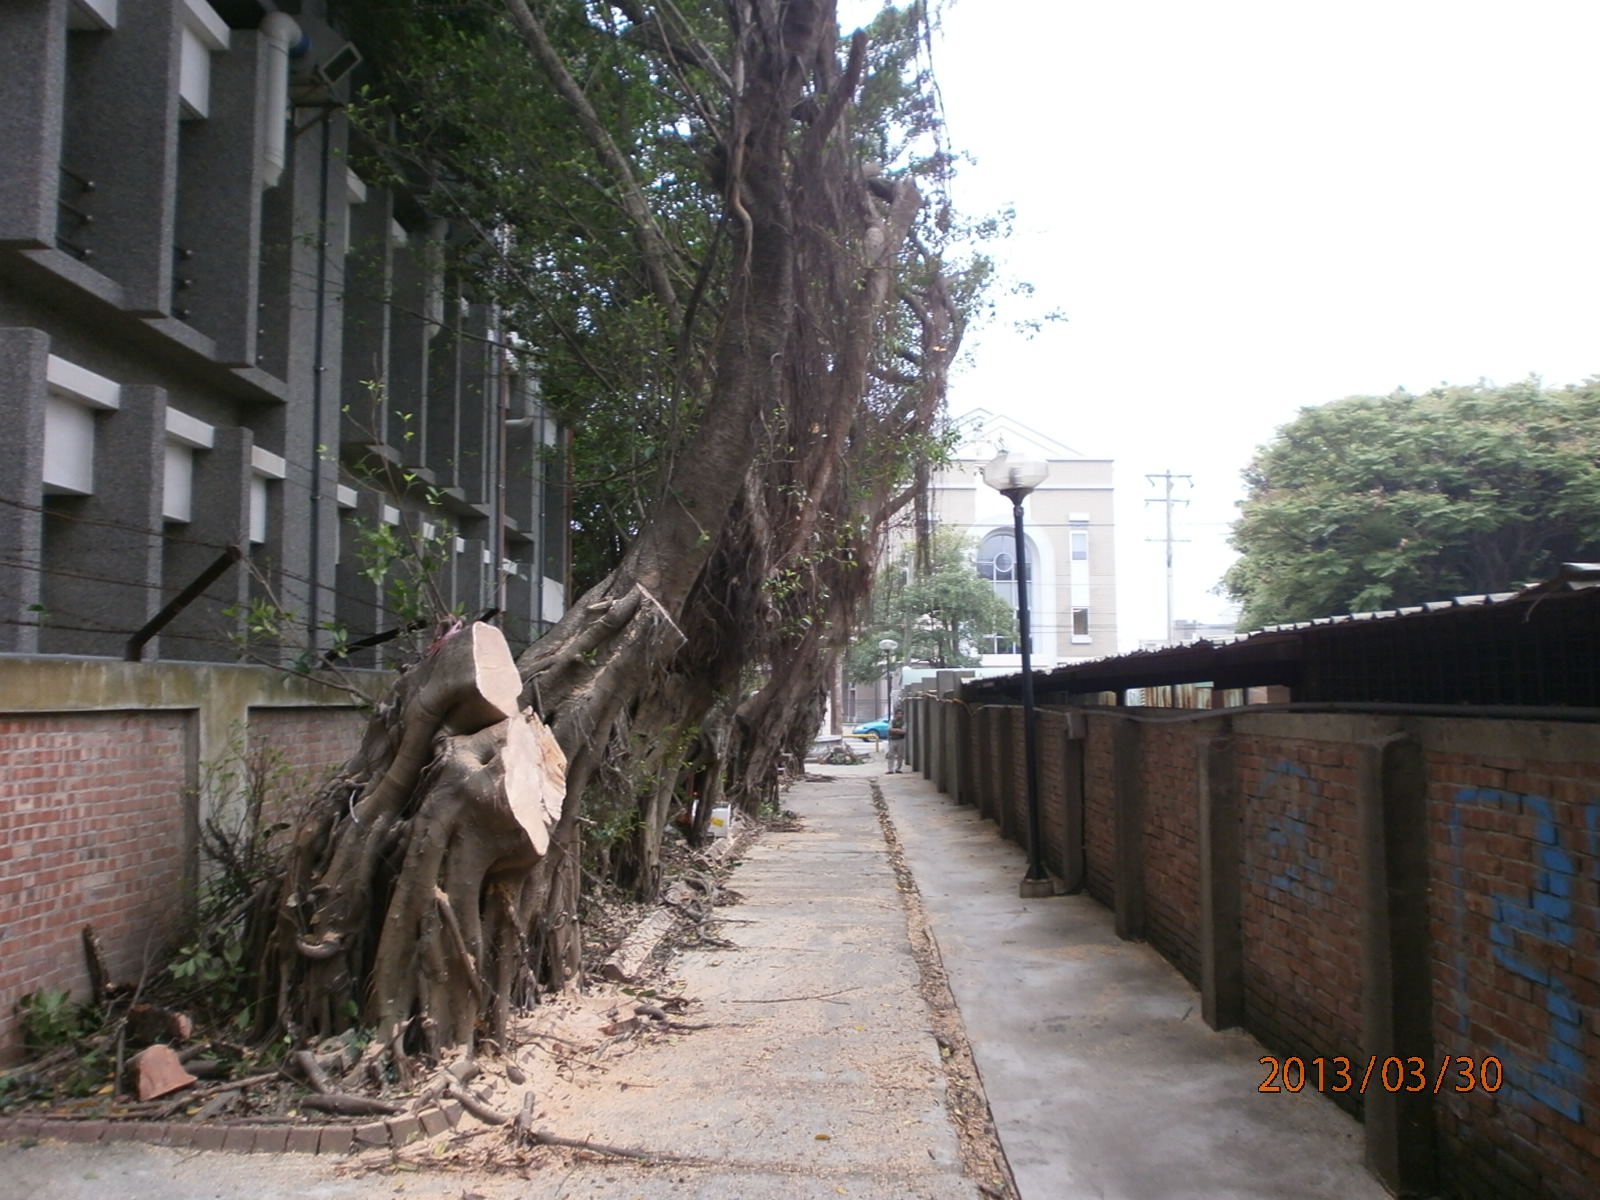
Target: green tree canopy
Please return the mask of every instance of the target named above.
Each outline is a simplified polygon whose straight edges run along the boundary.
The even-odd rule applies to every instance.
[[[1600,380],[1549,390],[1534,379],[1508,386],[1443,387],[1423,395],[1355,396],[1303,411],[1257,454],[1245,475],[1249,490],[1229,540],[1242,556],[1224,576],[1223,588],[1242,605],[1241,629],[1354,611],[1374,611],[1466,594],[1506,591],[1539,579],[1560,561],[1600,556]]]
[[[1015,612],[976,571],[973,540],[953,530],[936,528],[931,539],[928,571],[919,575],[914,570],[915,547],[906,546],[895,565],[880,574],[869,619],[851,650],[850,669],[853,682],[864,682],[883,676],[884,660],[877,643],[885,638],[893,638],[901,645],[896,657],[901,661],[950,668],[978,666],[983,639],[996,634],[1009,638],[1016,637]]]

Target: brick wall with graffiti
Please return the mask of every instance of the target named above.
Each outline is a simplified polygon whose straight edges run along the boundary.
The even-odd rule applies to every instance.
[[[1229,745],[1231,803],[1237,804],[1243,1023],[1271,1053],[1312,1063],[1348,1059],[1359,1075],[1369,1059],[1363,1017],[1364,930],[1360,763],[1370,739],[1400,731],[1420,744],[1428,840],[1426,891],[1430,940],[1418,986],[1432,985],[1432,1051],[1425,1072],[1390,1069],[1390,1083],[1431,1091],[1440,1196],[1476,1200],[1590,1200],[1600,1194],[1600,808],[1600,728],[1578,723],[1288,713],[1142,720],[1127,710],[1086,710],[1082,713],[1082,812],[1066,813],[1065,760],[1052,753],[1040,793],[1046,827],[1081,822],[1087,893],[1114,908],[1119,887],[1137,888],[1144,911],[1139,933],[1195,982],[1202,939],[1201,761],[1220,733]],[[1137,806],[1137,873],[1118,882],[1118,810],[1123,803]],[[1020,789],[1021,774],[993,761],[1006,743],[990,743],[978,789]],[[1112,727],[1133,719],[1140,725],[1135,766],[1119,775]],[[973,722],[963,752],[977,756],[981,738],[1003,725],[986,705],[986,720]],[[1364,1115],[1360,1086],[1323,1093],[1358,1116]],[[1016,794],[979,794],[982,811],[995,813],[1018,804]],[[1047,717],[1052,738],[1066,728],[1064,715]],[[1358,1085],[1383,1087],[1382,1067]]]
[[[1600,899],[1600,763],[1542,762],[1438,751],[1429,755],[1430,885],[1436,937],[1433,978],[1437,1052],[1479,1063],[1496,1060],[1505,1078],[1498,1091],[1441,1089],[1438,1123],[1453,1190],[1470,1196],[1600,1195]]]
[[[1244,816],[1242,866],[1245,1017],[1247,1026],[1274,1052],[1305,1058],[1360,1058],[1361,932],[1357,892],[1359,864],[1355,834],[1354,747],[1337,743],[1258,736],[1238,738],[1238,787]],[[1357,1094],[1333,1093],[1345,1107],[1360,1110]]]

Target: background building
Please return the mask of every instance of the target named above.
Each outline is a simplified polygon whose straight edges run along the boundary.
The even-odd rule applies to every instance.
[[[400,614],[372,550],[421,544],[442,563],[436,575],[444,602],[474,616],[493,607],[516,650],[564,611],[567,550],[562,438],[508,349],[494,312],[448,271],[442,249],[463,236],[411,193],[375,186],[355,168],[367,157],[342,108],[362,76],[361,56],[309,0],[3,0],[0,24],[0,418],[0,898],[0,1066],[21,1057],[16,1001],[38,988],[88,995],[79,932],[92,922],[115,981],[139,979],[153,948],[175,941],[204,869],[198,834],[218,814],[240,824],[240,782],[260,771],[285,803],[307,794],[356,747],[365,719],[351,695],[271,667],[230,664],[253,601],[293,611],[293,628],[258,649],[278,665],[333,642],[332,623],[356,640],[396,628]],[[128,663],[128,639],[216,565],[222,570]]]
[[[982,481],[982,468],[1005,448],[1046,461],[1050,476],[1023,502],[1031,589],[1032,663],[1040,671],[1117,654],[1112,460],[1090,458],[1011,419],[978,408],[954,420],[959,439],[952,462],[930,480],[929,521],[960,532],[973,544],[973,570],[985,577],[1012,610],[1016,609],[1018,584],[1011,503]],[[885,674],[892,676],[895,697],[903,686],[933,677],[934,667],[897,658],[892,669],[844,691],[841,722],[845,727],[887,715]],[[1004,675],[1020,669],[1020,647],[1011,639],[991,638],[980,650],[979,675]],[[891,536],[886,562],[904,551],[911,531],[902,529]]]
[[[1067,446],[1006,417],[978,408],[954,420],[960,439],[952,464],[933,478],[929,512],[937,523],[962,529],[976,545],[975,566],[1015,608],[1017,577],[1011,502],[982,482],[981,468],[1003,450],[1017,451],[1048,462],[1050,477],[1024,501],[1034,666],[1042,670],[1117,653],[1111,459],[1086,458]],[[983,669],[1013,671],[1020,667],[1020,646],[996,638],[982,650]]]
[[[328,646],[333,622],[357,639],[394,627],[396,618],[364,545],[425,538],[441,550],[444,601],[472,614],[495,607],[517,648],[564,610],[566,548],[558,432],[506,351],[494,314],[445,269],[442,248],[459,234],[411,195],[369,185],[351,166],[363,157],[343,107],[362,72],[360,52],[322,18],[323,4],[216,0],[8,0],[0,9],[0,91],[9,114],[0,141],[0,405],[0,652],[122,656],[127,639],[231,546],[245,553],[145,647],[145,658],[226,660],[250,600],[271,599],[296,615],[283,655],[308,642]]]

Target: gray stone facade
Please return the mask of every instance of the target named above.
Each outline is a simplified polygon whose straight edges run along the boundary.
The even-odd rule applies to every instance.
[[[438,263],[437,244],[458,234],[409,196],[364,183],[352,169],[347,40],[321,19],[322,3],[263,5],[252,0],[9,0],[0,7],[0,91],[13,118],[0,127],[0,653],[122,656],[127,639],[231,545],[247,554],[145,647],[145,658],[226,661],[246,601],[269,596],[295,615],[295,642],[328,646],[333,622],[357,639],[394,627],[383,588],[364,575],[361,547],[375,529],[430,536],[444,549],[439,584],[448,602],[473,615],[495,607],[514,647],[526,643],[558,616],[565,600],[561,434],[505,350],[491,309],[474,301]]]

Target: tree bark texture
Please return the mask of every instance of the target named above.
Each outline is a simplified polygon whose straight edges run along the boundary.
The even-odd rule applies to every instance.
[[[665,236],[636,180],[534,12],[521,0],[507,0],[508,16],[588,140],[640,248],[651,298],[664,312],[708,312],[684,376],[697,391],[659,490],[615,570],[593,587],[513,665],[493,629],[477,624],[444,635],[375,717],[360,750],[296,835],[263,962],[279,1018],[295,1036],[309,1037],[367,1023],[398,1062],[502,1030],[512,1005],[574,980],[580,967],[581,814],[605,797],[636,808],[631,839],[612,859],[636,893],[652,898],[660,885],[661,841],[681,784],[700,794],[690,827],[701,830],[715,796],[749,809],[772,797],[783,765],[799,763],[818,722],[829,678],[868,590],[889,519],[916,491],[909,446],[932,431],[959,333],[932,284],[906,282],[907,264],[927,259],[911,233],[923,201],[915,185],[866,170],[848,125],[865,64],[865,39],[857,34],[842,65],[834,0],[739,0],[726,6],[725,95],[709,96],[725,167],[719,176],[726,227],[713,301],[686,303],[675,289],[699,273]],[[880,369],[886,357],[921,359],[929,387],[887,387]],[[679,28],[662,9],[656,36]]]
[[[275,983],[277,1017],[293,1036],[312,1038],[361,1024],[375,1028],[380,1043],[401,1052],[408,1046],[430,1050],[469,1042],[478,1026],[501,1031],[508,1010],[504,1000],[526,969],[522,955],[530,885],[565,801],[565,757],[540,719],[520,706],[521,681],[502,634],[487,624],[448,629],[373,717],[360,750],[296,832],[277,902],[277,922],[265,949],[264,976]]]

